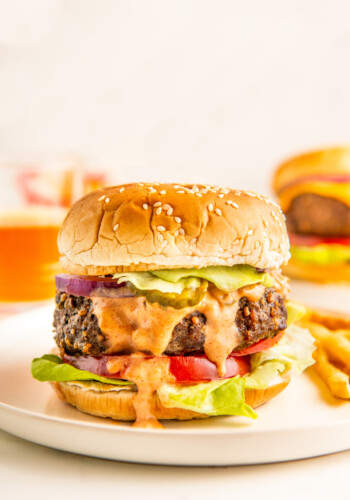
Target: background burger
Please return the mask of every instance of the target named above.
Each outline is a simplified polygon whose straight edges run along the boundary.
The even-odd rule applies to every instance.
[[[67,274],[57,276],[56,308],[54,315],[55,339],[60,356],[49,354],[33,360],[32,373],[39,381],[51,381],[62,399],[90,414],[122,420],[136,420],[137,426],[158,426],[158,419],[188,419],[218,415],[239,415],[256,418],[253,408],[276,396],[288,383],[292,369],[300,372],[312,363],[313,339],[307,331],[295,326],[287,328],[288,286],[278,267],[289,258],[289,244],[283,215],[279,207],[267,198],[254,193],[200,185],[146,184],[141,183],[107,188],[88,194],[74,205],[63,223],[58,241],[62,264]],[[296,309],[289,306],[290,317]]]
[[[292,257],[285,270],[288,275],[295,278],[315,280],[321,282],[350,282],[350,148],[334,148],[326,150],[313,152],[292,158],[280,166],[275,175],[274,182],[274,187],[280,201],[281,206],[286,215],[291,247]]]

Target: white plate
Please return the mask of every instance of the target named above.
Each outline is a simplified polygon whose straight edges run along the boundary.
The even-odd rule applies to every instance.
[[[130,425],[85,415],[57,399],[48,384],[38,382],[32,379],[30,373],[30,363],[32,358],[49,351],[52,347],[52,308],[45,307],[0,322],[0,428],[30,441],[58,449],[102,458],[145,463],[184,465],[225,465],[263,463],[298,459],[350,449],[350,404],[330,397],[313,374],[296,377],[282,394],[258,410],[259,418],[255,421],[234,417],[222,417],[198,421],[165,423],[166,430],[154,430],[132,429]]]

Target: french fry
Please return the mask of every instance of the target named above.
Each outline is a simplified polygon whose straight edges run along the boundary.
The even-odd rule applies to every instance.
[[[350,399],[350,382],[349,378],[350,372],[350,324],[347,328],[347,317],[341,319],[340,315],[334,316],[326,316],[325,312],[319,313],[313,311],[306,316],[300,323],[307,328],[316,340],[316,344],[317,348],[313,355],[315,362],[314,368],[326,384],[334,396],[344,399]]]
[[[329,362],[326,352],[320,346],[314,353],[314,358],[316,362],[314,366],[316,370],[320,376],[324,381],[334,396],[345,399],[350,399],[350,390],[349,377]]]
[[[326,327],[331,330],[346,329],[350,331],[350,314],[344,313],[338,313],[320,309],[320,310],[307,309],[307,318],[311,321],[315,323],[320,324]]]

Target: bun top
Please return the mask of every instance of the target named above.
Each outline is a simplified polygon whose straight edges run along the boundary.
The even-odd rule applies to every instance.
[[[140,183],[109,187],[90,193],[76,202],[64,220],[58,239],[61,262],[66,272],[85,275],[103,275],[118,272],[179,268],[204,267],[214,265],[232,266],[238,264],[246,264],[259,268],[278,268],[289,259],[289,246],[284,217],[279,206],[266,197],[255,193],[205,185],[153,184]]]
[[[338,147],[310,152],[294,157],[281,164],[275,173],[274,182],[274,189],[278,194],[290,185],[298,181],[308,180],[312,181],[313,177],[320,179],[319,175],[325,179],[328,177],[331,182],[336,176],[340,179],[343,174],[345,182],[347,176],[350,183],[350,147]]]

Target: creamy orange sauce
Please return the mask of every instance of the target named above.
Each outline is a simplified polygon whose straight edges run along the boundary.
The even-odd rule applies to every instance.
[[[99,326],[108,339],[109,345],[107,353],[112,354],[123,352],[135,353],[130,355],[127,367],[125,365],[125,359],[113,359],[108,362],[108,370],[112,373],[124,373],[123,377],[135,383],[139,389],[133,400],[136,416],[135,427],[162,427],[154,415],[155,394],[160,384],[176,382],[169,370],[169,358],[160,355],[165,351],[171,339],[174,327],[187,315],[194,310],[202,313],[206,316],[204,350],[209,360],[216,364],[219,375],[223,377],[226,372],[225,363],[228,356],[240,342],[240,334],[235,322],[240,298],[245,296],[251,301],[256,301],[260,299],[266,290],[264,286],[258,284],[245,287],[230,293],[225,293],[211,284],[202,301],[196,306],[179,310],[169,307],[163,307],[155,303],[149,303],[142,297],[119,298],[97,297],[92,298],[94,313],[98,317]],[[151,353],[154,357],[146,357],[145,352]]]
[[[283,275],[281,269],[276,269],[278,270],[273,270],[269,271],[269,273],[273,279],[274,281],[274,285],[273,285],[277,292],[278,292],[285,298],[289,297],[290,289],[289,278]]]
[[[107,335],[109,344],[107,354],[115,354],[123,351],[130,352],[149,352],[156,356],[161,355],[165,350],[171,339],[173,329],[180,320],[190,312],[194,308],[176,309],[169,307],[165,308],[155,303],[151,304],[143,297],[118,298],[96,297],[92,298],[94,313],[98,319],[99,325],[102,331]]]
[[[150,428],[161,428],[163,427],[154,415],[155,394],[159,386],[166,383],[175,382],[174,377],[170,374],[169,367],[169,359],[166,357],[146,358],[141,355],[135,354],[131,356],[131,362],[125,373],[126,377],[137,385],[139,391],[134,395],[133,403],[136,415],[135,427]]]

